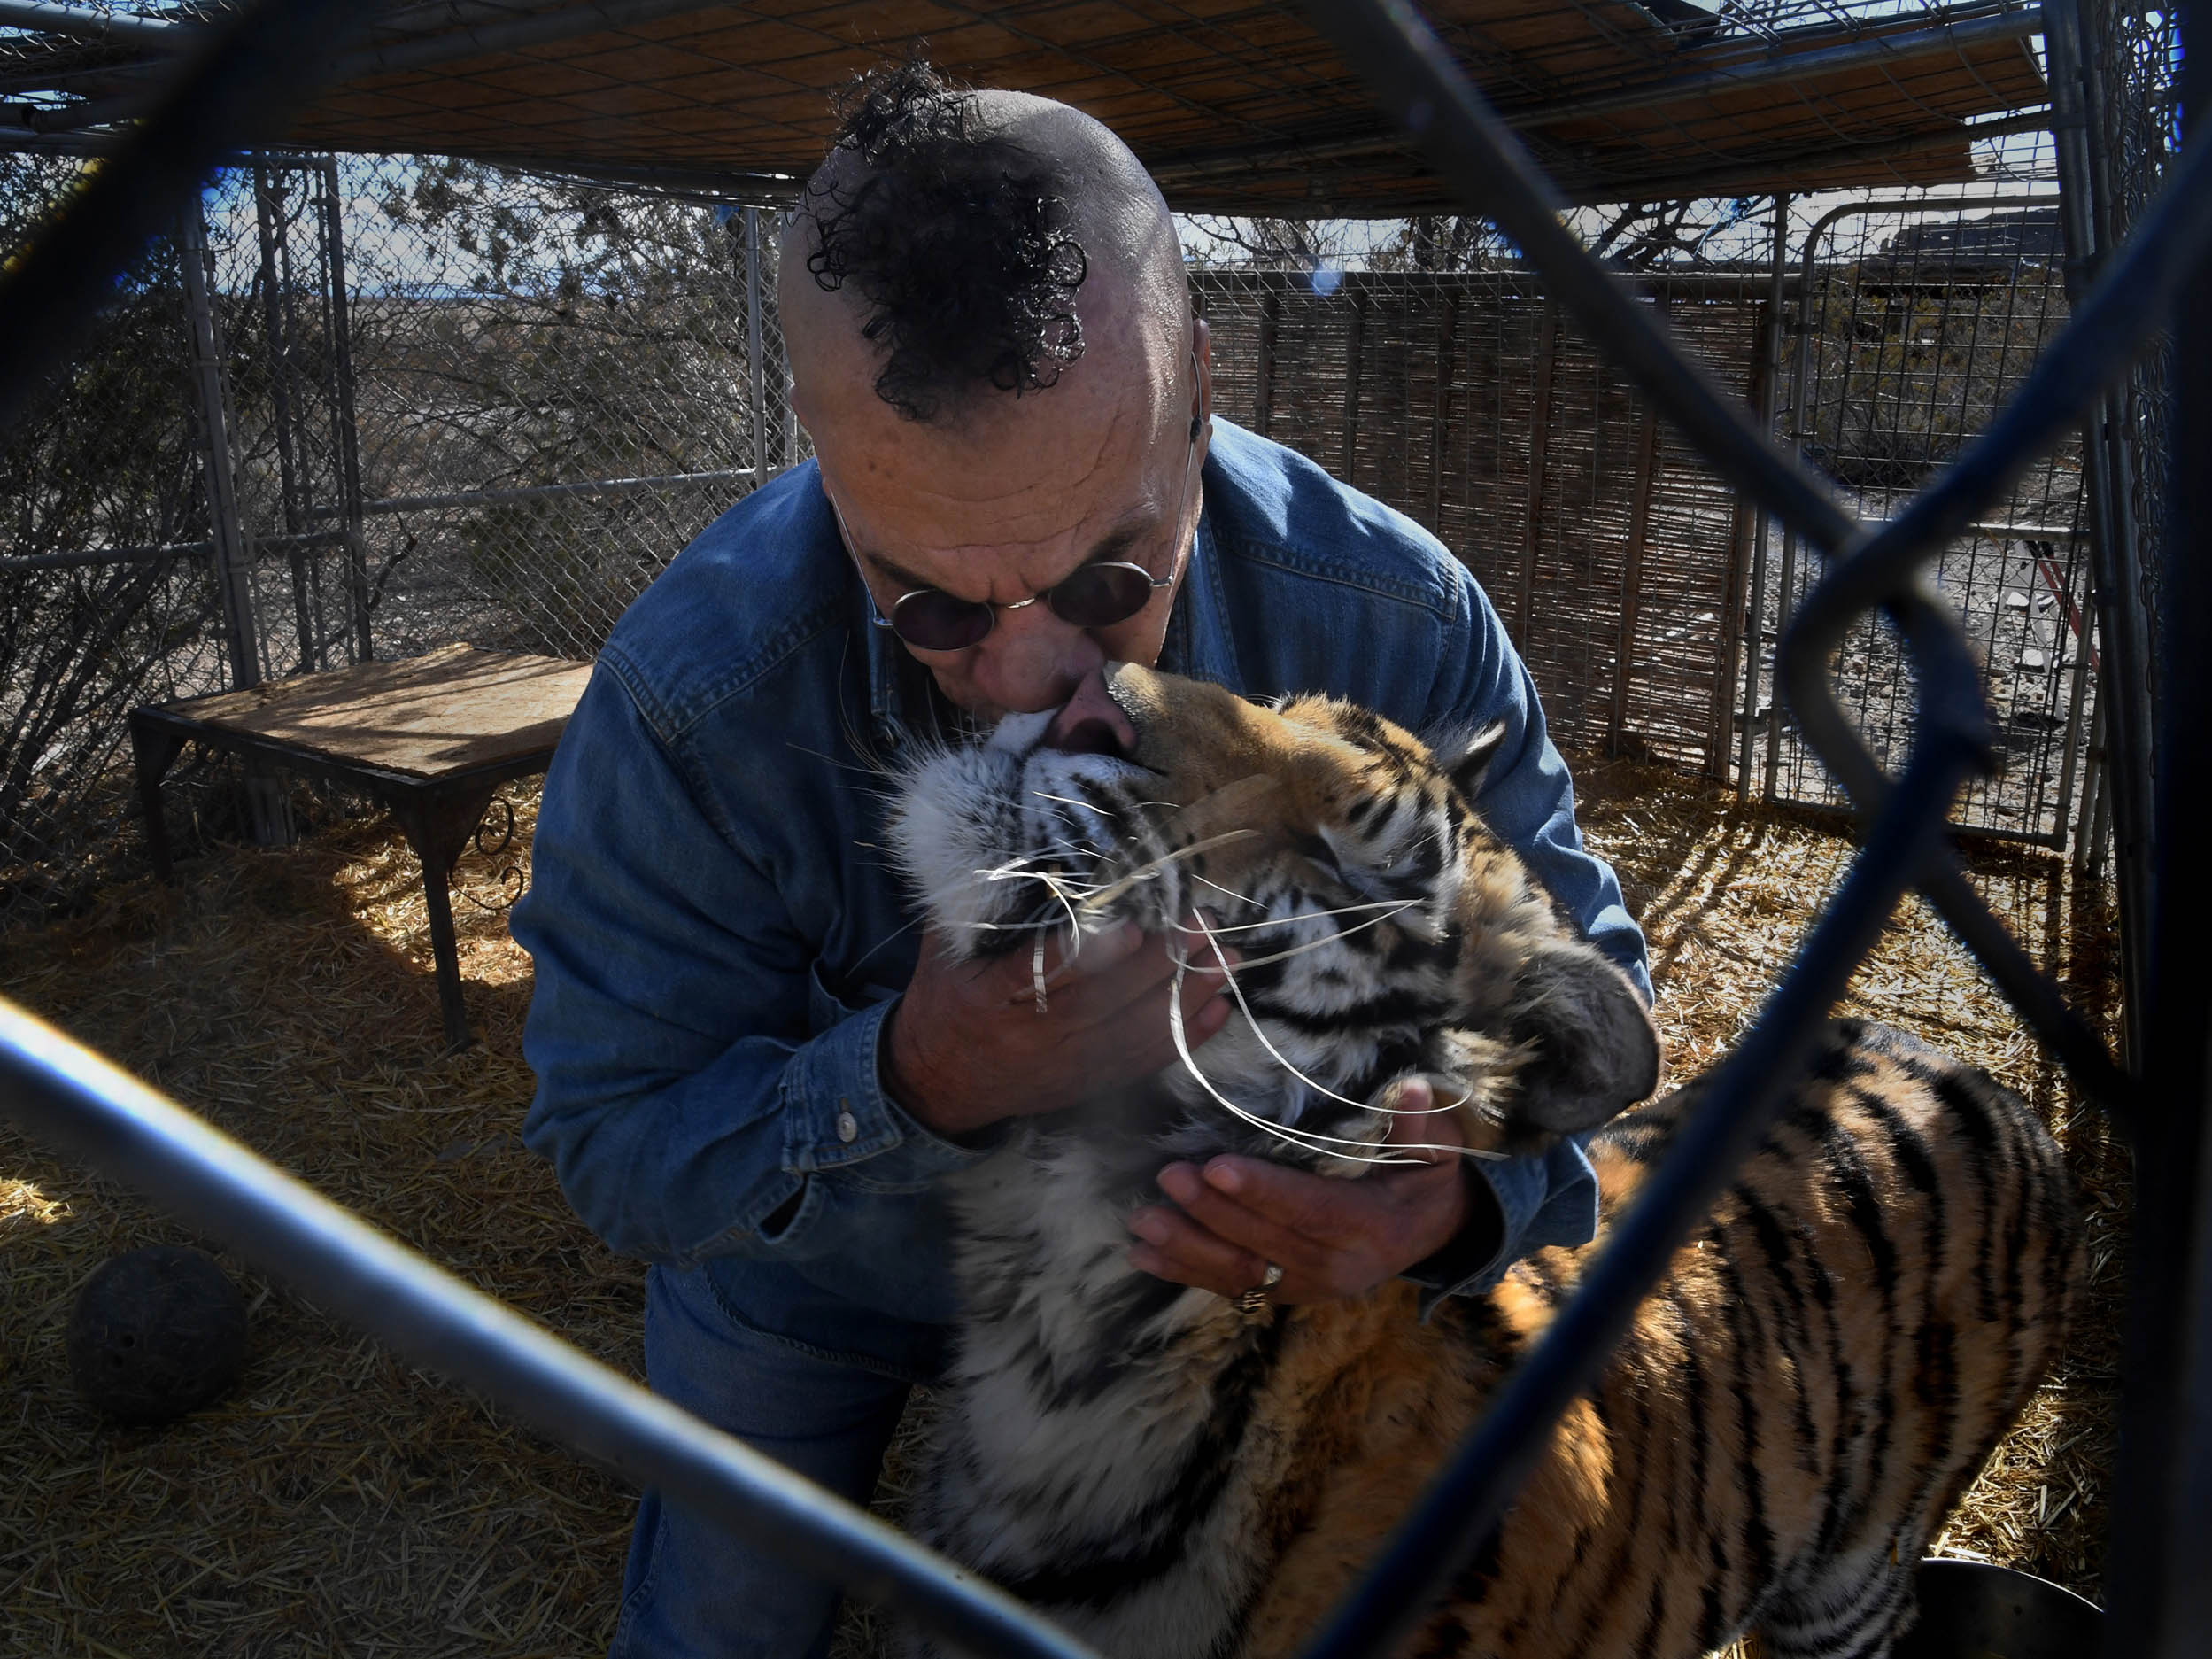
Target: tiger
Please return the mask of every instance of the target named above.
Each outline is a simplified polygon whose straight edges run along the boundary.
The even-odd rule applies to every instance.
[[[1369,711],[1319,695],[1257,703],[1210,685],[1119,664],[1107,684],[1136,737],[1132,753],[1067,753],[1044,744],[1050,715],[1007,716],[982,744],[929,755],[903,776],[891,827],[893,856],[948,950],[976,958],[1134,922],[1184,941],[1194,962],[1237,947],[1230,1026],[1150,1080],[1019,1124],[951,1190],[963,1314],[908,1523],[918,1537],[1119,1659],[1258,1659],[1293,1653],[1328,1615],[1559,1307],[1709,1082],[1698,1079],[1655,1102],[1661,1050],[1644,1001],[1620,969],[1577,935],[1472,805],[1497,731],[1426,742]],[[1769,1659],[1876,1659],[1914,1618],[1913,1572],[1968,1480],[2053,1363],[2080,1244],[2071,1184],[2053,1140],[2025,1104],[1980,1073],[1897,1031],[1845,1019],[1825,1027],[1815,1065],[1705,1222],[1682,1244],[1594,1385],[1573,1403],[1489,1543],[1402,1651],[1422,1656],[1698,1656],[1753,1632]],[[1581,1134],[1599,1182],[1599,1233],[1589,1246],[1538,1250],[1481,1293],[1428,1299],[1403,1279],[1348,1301],[1255,1307],[1141,1274],[1128,1263],[1125,1223],[1165,1162],[1237,1151],[1356,1179],[1372,1167],[1406,1079],[1450,1104],[1473,1157],[1526,1154]]]

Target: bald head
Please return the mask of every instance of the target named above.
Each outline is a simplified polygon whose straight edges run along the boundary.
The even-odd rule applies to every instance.
[[[778,292],[793,378],[793,407],[814,439],[821,487],[835,511],[846,550],[882,616],[921,589],[991,607],[992,625],[978,643],[947,650],[909,642],[950,701],[979,715],[1056,707],[1107,661],[1156,662],[1193,542],[1209,439],[1206,330],[1192,318],[1174,225],[1156,189],[1130,151],[1105,128],[1068,107],[1018,93],[948,94],[924,66],[909,65],[870,83],[785,236]],[[1150,600],[1118,622],[1071,622],[1049,603],[1030,605],[1092,563],[1134,564],[1153,580]]]
[[[923,66],[906,65],[867,82],[831,153],[810,181],[784,240],[778,293],[802,410],[827,386],[862,374],[878,398],[907,421],[960,427],[1007,416],[1001,404],[1022,403],[1062,382],[1129,375],[1177,380],[1190,320],[1187,286],[1172,215],[1136,157],[1104,126],[1067,105],[1019,92],[951,92]]]

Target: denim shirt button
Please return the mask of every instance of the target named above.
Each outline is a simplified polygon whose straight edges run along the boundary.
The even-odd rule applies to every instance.
[[[840,1143],[850,1143],[856,1139],[858,1133],[858,1124],[855,1116],[848,1109],[840,1111],[836,1120],[836,1131]],[[841,1106],[847,1103],[840,1102]]]

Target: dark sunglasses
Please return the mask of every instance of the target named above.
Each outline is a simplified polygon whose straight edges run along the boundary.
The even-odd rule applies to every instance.
[[[1128,562],[1105,562],[1082,566],[1063,581],[1025,600],[1005,604],[960,599],[938,588],[922,588],[907,593],[895,601],[887,617],[879,614],[872,619],[918,649],[952,652],[978,644],[992,632],[999,609],[1018,609],[1042,601],[1058,618],[1081,629],[1107,628],[1137,615],[1150,601],[1153,592],[1171,586],[1173,578],[1156,578],[1141,566]]]
[[[994,629],[998,611],[1017,609],[1041,601],[1061,620],[1083,630],[1109,627],[1131,618],[1146,607],[1155,592],[1172,586],[1175,577],[1155,578],[1141,566],[1124,560],[1085,564],[1055,585],[1022,601],[1007,603],[964,600],[932,586],[912,590],[895,600],[887,616],[876,608],[874,625],[892,629],[902,640],[919,650],[955,652],[980,643]],[[1190,466],[1203,421],[1193,418],[1181,486],[1177,499],[1175,556],[1179,559],[1183,510],[1187,502]],[[848,551],[858,561],[857,549],[834,496],[830,497],[832,512]]]

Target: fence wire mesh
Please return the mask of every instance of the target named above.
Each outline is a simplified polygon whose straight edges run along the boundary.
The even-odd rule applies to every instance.
[[[1802,1039],[1866,950],[1903,889],[1917,878],[1939,903],[1949,863],[1938,833],[1941,806],[1975,756],[1982,738],[1980,689],[1953,621],[1903,585],[1916,565],[1959,536],[1976,541],[2021,539],[2023,502],[2004,484],[2014,460],[2050,445],[2095,395],[2100,370],[2138,345],[2144,319],[2173,299],[2184,264],[2200,263],[2211,231],[2203,211],[2207,152],[2200,146],[2190,163],[2198,194],[2162,205],[2163,230],[2132,249],[2123,281],[2107,286],[2031,382],[2032,395],[2018,399],[1938,484],[1919,492],[1886,527],[1861,542],[1848,518],[1806,478],[1769,454],[1701,385],[1571,245],[1562,245],[1547,205],[1495,122],[1465,88],[1439,74],[1442,56],[1403,18],[1381,18],[1367,6],[1318,7],[1349,56],[1375,56],[1368,70],[1397,113],[1424,84],[1422,128],[1437,120],[1438,148],[1459,147],[1448,169],[1470,197],[1481,197],[1486,168],[1522,236],[1543,252],[1546,271],[1590,325],[1639,366],[1642,387],[1702,433],[1709,453],[1725,459],[1734,476],[1838,561],[1833,574],[1811,597],[1797,622],[1784,674],[1790,699],[1804,718],[1822,720],[1821,750],[1834,766],[1860,774],[1855,787],[1862,803],[1875,800],[1873,758],[1838,737],[1847,721],[1828,702],[1831,651],[1847,638],[1849,618],[1878,604],[1887,607],[1908,640],[1924,678],[1909,764],[1876,813],[1868,848],[1783,981],[1775,1002],[1721,1075],[1709,1101],[1640,1198],[1619,1242],[1510,1384],[1467,1446],[1457,1456],[1440,1494],[1427,1503],[1367,1586],[1310,1652],[1365,1652],[1389,1640],[1420,1608],[1422,1593],[1470,1552],[1512,1490],[1517,1465],[1577,1386],[1643,1289],[1690,1214],[1708,1200],[1749,1143],[1781,1081],[1802,1058]],[[563,481],[561,487],[528,483],[460,491],[468,500],[369,495],[355,467],[367,449],[346,461],[346,418],[336,428],[342,500],[321,515],[345,523],[347,566],[339,585],[355,605],[352,633],[329,632],[318,597],[324,586],[292,553],[305,555],[324,546],[313,529],[287,529],[265,537],[263,546],[282,547],[287,559],[281,585],[251,557],[225,576],[226,547],[237,553],[236,524],[223,524],[274,502],[284,524],[310,524],[317,516],[308,486],[315,464],[305,431],[273,437],[257,449],[250,435],[259,428],[233,410],[236,387],[213,386],[205,373],[195,377],[199,434],[209,461],[204,477],[213,584],[231,678],[251,678],[276,662],[262,617],[290,599],[298,660],[303,666],[351,637],[358,649],[373,647],[376,589],[368,579],[373,567],[389,585],[414,546],[375,564],[352,526],[372,517],[633,493],[642,487],[638,475]],[[501,430],[500,415],[514,414],[514,424],[491,451],[510,464],[545,446],[564,454],[562,409],[544,406],[502,385],[498,393],[458,399],[420,422],[421,431],[444,431],[443,418],[470,439]],[[1660,443],[1652,417],[1636,413],[1639,483],[1626,531],[1617,613],[1622,622],[1613,666],[1609,734],[1617,744],[1622,738],[1640,581],[1634,547],[1650,535],[1651,485]],[[1919,406],[1906,368],[1914,353],[1907,348],[1894,367],[1885,361],[1886,323],[1872,337],[1875,379],[1891,376],[1906,391],[1882,446],[1867,442],[1859,459],[1879,465],[1858,488],[1887,492],[1894,487],[1885,469],[1923,461],[1912,446],[1932,450],[1946,438],[1945,424],[1933,414],[1916,425],[1906,412]],[[161,541],[141,547],[34,550],[12,555],[6,574],[126,565],[177,565],[203,556],[197,544]],[[1427,420],[1438,438],[1452,419],[1450,367],[1458,353],[1461,312],[1481,324],[1479,288],[1447,287],[1436,310]],[[271,242],[284,216],[266,209],[264,181],[256,181],[255,257],[264,313],[272,317],[268,337],[307,338],[305,322],[313,308],[290,303]],[[1862,257],[1852,275],[1854,309],[1878,299],[1881,313],[1899,312],[1906,329],[1917,329],[1920,244],[1906,243],[1908,272],[1870,285]],[[762,474],[769,431],[761,393],[764,332],[752,319],[762,302],[756,279],[748,322],[753,386],[754,482]],[[1838,392],[1831,456],[1844,458],[1854,438],[1852,376],[1847,364],[1830,377]],[[280,423],[306,418],[307,384],[281,367],[267,376],[269,404],[286,403]],[[1262,349],[1251,391],[1254,414],[1263,423],[1273,421],[1276,394],[1272,353]],[[238,508],[226,507],[227,485],[244,457],[259,456],[259,489],[237,492]],[[182,238],[183,285],[191,309],[201,264],[200,232]],[[1809,368],[1796,380],[1804,399],[1803,437],[1817,435],[1819,377]],[[328,378],[341,410],[359,388],[335,344]],[[2009,325],[1984,342],[1978,306],[1968,332],[1968,356],[2009,349]],[[1282,306],[1269,307],[1262,283],[1256,324],[1271,347],[1283,326]],[[568,606],[568,593],[555,583],[552,588],[579,630],[588,631],[601,613],[596,602]],[[501,625],[544,626],[530,605],[509,601],[496,611]],[[344,310],[349,284],[332,259],[326,313],[335,320]],[[1445,522],[1444,469],[1435,467],[1429,478],[1429,516],[1441,527]],[[236,237],[208,235],[208,261],[216,272],[238,244]],[[523,358],[540,349],[535,329],[555,326],[536,316],[514,337]],[[191,320],[197,366],[209,362],[209,319],[196,314]],[[799,1504],[806,1540],[818,1544],[830,1529],[823,1516]],[[129,1092],[127,1081],[107,1076],[90,1094],[109,1105]],[[1557,395],[1558,347],[1555,334],[1536,353],[1552,362],[1544,396]],[[1589,439],[1592,448],[1608,440],[1602,403],[1593,400]],[[1941,372],[1922,369],[1932,385],[1928,408],[1947,407]],[[231,312],[244,309],[241,295],[218,281],[208,285]],[[1962,371],[1961,422],[1974,414],[1971,372]],[[656,487],[689,488],[698,474],[655,476]],[[925,1566],[919,1577],[950,1596],[950,1577]],[[251,1188],[222,1194],[233,1212],[248,1208]],[[734,1511],[758,1516],[758,1493],[732,1503]],[[340,1276],[360,1267],[341,1251],[333,1268]],[[1346,461],[1357,454],[1356,432],[1342,438]],[[2025,506],[2049,510],[2055,497],[2048,491]],[[1881,254],[1893,262],[1901,257],[1894,236]],[[32,479],[30,518],[44,507]],[[1994,534],[1976,527],[1993,514],[1999,526]],[[1416,376],[1409,364],[1405,376],[1410,409]],[[329,337],[343,344],[349,330],[333,322]],[[1800,295],[1809,306],[1815,282],[1808,275]],[[1534,570],[1535,525],[1523,524],[1532,539],[1528,568]],[[471,1332],[456,1330],[450,1345],[460,1349]],[[1787,251],[1787,236],[1778,233],[1775,260]],[[597,291],[583,282],[570,302]],[[1915,349],[1930,344],[1915,335],[1906,344]],[[620,570],[604,591],[620,592]],[[267,475],[273,465],[277,484],[271,495]],[[1350,401],[1357,422],[1361,403],[1356,392]],[[1531,398],[1530,415],[1549,411]],[[1784,579],[1778,590],[1786,601],[1791,585]],[[1531,485],[1532,509],[1543,492]],[[1800,345],[1813,347],[1811,324]],[[1470,275],[1495,274],[1479,264]]]
[[[246,647],[259,678],[413,654],[451,641],[588,658],[644,585],[731,499],[805,453],[791,409],[776,301],[773,214],[449,159],[269,156],[220,174],[201,204],[211,326],[221,355],[220,446],[193,379],[180,238],[156,244],[43,422],[6,450],[12,534],[4,559],[12,646],[1,903],[69,896],[127,828],[122,714],[131,703],[222,688],[224,621],[206,469],[226,455],[243,544]],[[1769,529],[1546,298],[1534,274],[1479,220],[1185,221],[1195,291],[1216,337],[1217,407],[1426,523],[1481,578],[1530,664],[1562,742],[1726,776],[1778,798],[1833,805],[1835,787],[1773,711],[1770,649],[1810,573],[1786,538]],[[1833,196],[1797,202],[1790,217],[1778,330],[1770,198],[1630,205],[1580,214],[1586,242],[1626,269],[1693,357],[1756,403],[1779,358],[1775,420],[1878,517],[1984,423],[2067,314],[2048,207],[1977,211],[1956,190],[1829,218]],[[2003,712],[2006,771],[1961,804],[1964,825],[2062,843],[2093,700],[2077,455],[2041,468],[1995,525],[1945,558],[1944,578],[1975,621]],[[1895,646],[1868,623],[1851,645],[1866,733],[1886,758],[1912,694]],[[11,226],[19,230],[66,177],[51,160],[7,159]],[[2036,142],[2013,140],[1985,159],[2015,191],[2040,187],[2050,171]],[[236,826],[219,787],[173,791],[180,831]]]
[[[1829,206],[1798,235],[1788,308],[1780,420],[1784,435],[1836,482],[1860,517],[1886,521],[1993,419],[2069,317],[2055,194],[2015,189],[2001,193]],[[1984,833],[2063,847],[2075,829],[2073,808],[2094,697],[2086,516],[2079,439],[2027,468],[2002,506],[1945,547],[1931,569],[1939,589],[1965,621],[1996,719],[1996,775],[1969,784],[1953,821]],[[1841,670],[1862,736],[1886,767],[1903,755],[1914,693],[1893,633],[1871,617],[1850,631]],[[1766,797],[1816,805],[1843,805],[1837,786],[1788,721],[1774,717],[1770,684],[1753,698],[1754,761]],[[1794,537],[1784,533],[1760,620],[1761,640],[1777,638],[1815,575]]]
[[[65,897],[122,830],[128,808],[127,710],[136,703],[221,688],[225,681],[218,602],[207,561],[207,509],[202,476],[203,437],[186,337],[184,292],[174,238],[158,240],[122,274],[97,334],[0,448],[0,501],[5,504],[7,539],[0,557],[0,915],[19,901]],[[0,236],[12,248],[66,189],[72,169],[41,159],[0,159]]]
[[[128,274],[94,342],[0,453],[9,537],[0,551],[0,918],[73,901],[135,837],[125,716],[131,706],[454,642],[588,659],[643,585],[720,510],[806,449],[790,411],[775,285],[774,214],[442,159],[271,156],[221,172],[203,196],[197,222],[155,243]],[[174,833],[236,833],[248,825],[232,764],[202,762],[167,791]],[[0,156],[0,224],[12,247],[68,185],[71,168],[46,158]],[[214,374],[197,378],[187,258],[202,259]],[[226,609],[219,554],[228,517],[243,554],[236,601]],[[213,499],[209,468],[226,469],[233,507]],[[233,627],[250,669],[236,673]]]

